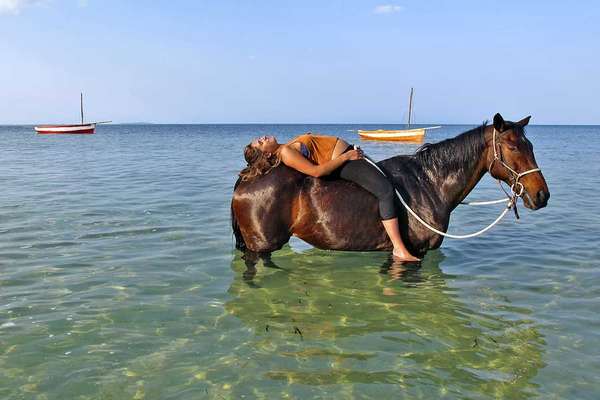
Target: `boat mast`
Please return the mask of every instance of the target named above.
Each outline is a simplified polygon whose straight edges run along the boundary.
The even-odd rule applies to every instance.
[[[83,96],[81,91],[80,96],[80,101],[81,117],[81,123],[83,126],[84,121],[83,106]]]
[[[411,86],[409,101],[409,105],[408,122],[408,128],[410,128],[411,122],[412,109],[413,93],[413,89]]]

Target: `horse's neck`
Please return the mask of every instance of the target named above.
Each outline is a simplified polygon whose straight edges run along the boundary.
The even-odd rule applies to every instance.
[[[474,162],[467,168],[449,172],[446,176],[444,176],[439,187],[445,191],[444,195],[447,206],[450,211],[457,207],[469,194],[479,182],[487,171],[485,157],[481,157],[483,158]]]
[[[481,151],[478,158],[474,157],[466,162],[462,163],[449,161],[445,167],[435,171],[427,170],[427,166],[424,167],[432,183],[433,190],[438,192],[441,205],[450,212],[456,208],[467,196],[475,187],[487,171],[488,146],[485,146]]]

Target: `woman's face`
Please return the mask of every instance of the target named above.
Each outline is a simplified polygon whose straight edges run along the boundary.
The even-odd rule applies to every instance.
[[[257,138],[251,142],[251,146],[256,148],[260,150],[264,153],[273,153],[278,148],[279,144],[274,136],[262,136]]]

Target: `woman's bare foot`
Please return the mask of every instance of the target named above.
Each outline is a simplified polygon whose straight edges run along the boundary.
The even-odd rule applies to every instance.
[[[406,262],[419,262],[422,260],[419,258],[415,257],[408,252],[407,251],[403,251],[399,249],[394,249],[392,253],[394,258],[395,259],[399,261]]]

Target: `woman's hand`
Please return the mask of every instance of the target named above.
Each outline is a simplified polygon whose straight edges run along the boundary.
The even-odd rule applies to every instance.
[[[364,154],[361,148],[356,147],[355,149],[347,151],[347,152],[342,155],[345,156],[346,160],[359,160],[364,158]]]

